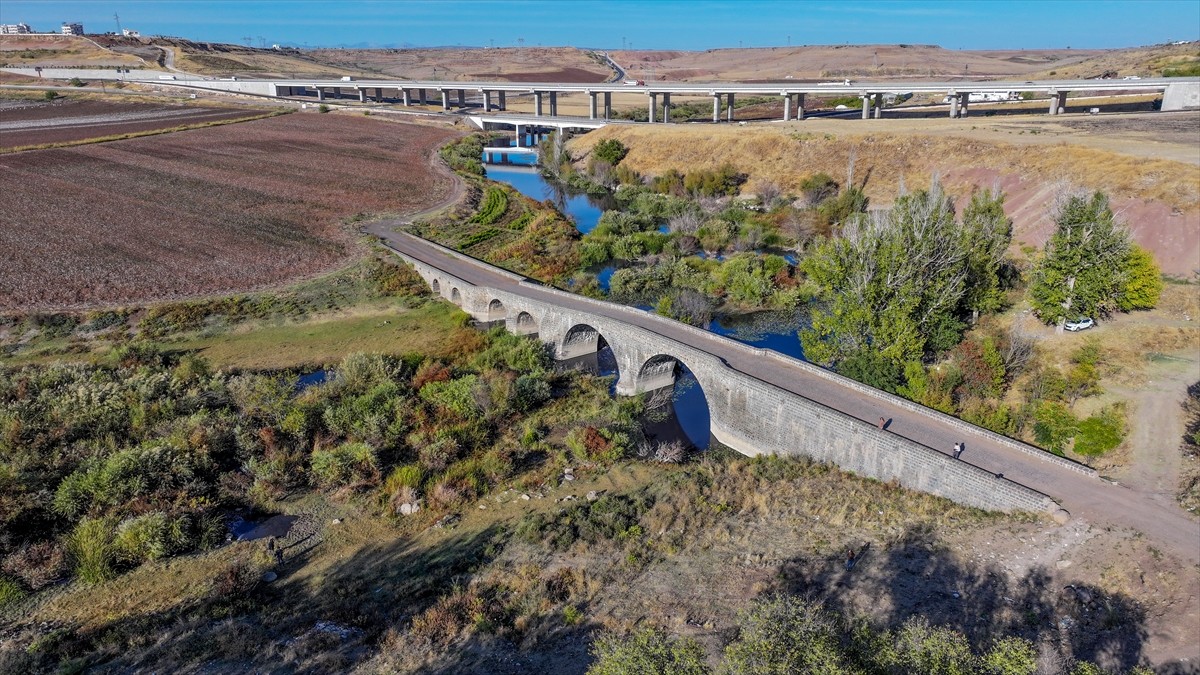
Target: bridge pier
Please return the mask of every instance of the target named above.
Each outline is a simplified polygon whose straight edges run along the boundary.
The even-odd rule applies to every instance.
[[[961,92],[959,95],[960,101],[958,117],[963,118],[967,117],[969,109],[970,96],[970,92]]]
[[[953,119],[958,117],[959,109],[959,97],[957,93],[952,93],[950,96],[950,104],[949,117]]]
[[[461,108],[465,107],[466,103],[465,98],[465,90],[461,89],[458,89],[457,92],[458,103],[458,107]]]
[[[657,96],[655,93],[648,93],[649,108],[648,109],[648,123],[656,123],[656,118]]]
[[[805,93],[801,93],[796,96],[797,103],[796,108],[796,120],[803,120],[805,117],[804,113],[805,97]]]
[[[442,111],[450,111],[450,106],[449,91],[445,89],[439,89],[442,101]]]
[[[550,115],[554,117],[558,116],[557,101],[557,92],[552,90],[549,94],[549,103]]]
[[[516,147],[523,147],[524,143],[523,141],[522,126],[518,124],[515,127],[515,133]]]
[[[356,89],[359,99],[359,103],[366,103],[367,97],[366,90],[361,88]]]
[[[874,119],[881,119],[882,115],[883,103],[883,93],[876,93],[874,97]]]
[[[325,94],[323,88],[319,87],[315,87],[317,99],[319,102],[323,102],[325,99]]]
[[[534,115],[537,117],[541,117],[543,114],[543,103],[542,92],[538,91],[533,92],[534,96],[535,104]]]
[[[402,102],[405,107],[410,107],[411,105],[410,91],[406,88],[401,88],[400,93],[402,98]]]
[[[791,120],[792,95],[787,92],[783,93],[784,106],[783,121],[787,122]]]
[[[735,94],[731,92],[727,94],[727,121],[732,122],[734,121],[734,110]]]
[[[1068,92],[1064,91],[1060,92],[1055,91],[1051,91],[1051,100],[1049,114],[1054,115],[1060,114],[1065,112],[1066,101]]]
[[[871,94],[863,94],[859,96],[862,104],[861,117],[864,120],[869,120],[871,108]]]
[[[604,119],[606,120],[611,119],[612,111],[612,92],[604,92]]]
[[[597,92],[593,91],[588,91],[587,94],[589,98],[589,119],[595,120],[597,117]]]
[[[712,123],[719,123],[720,119],[720,108],[721,94],[713,94],[713,100]]]
[[[375,100],[379,103],[383,103],[384,99],[383,92],[383,88],[378,86],[375,90]]]
[[[506,91],[502,90],[498,92],[498,109],[502,111],[507,110],[506,105]]]
[[[483,109],[484,107],[484,112],[488,112],[492,109],[491,94],[491,90],[482,90],[484,102]]]
[[[663,123],[670,123],[670,109],[671,105],[670,100],[670,93],[663,93],[662,108],[662,119]]]

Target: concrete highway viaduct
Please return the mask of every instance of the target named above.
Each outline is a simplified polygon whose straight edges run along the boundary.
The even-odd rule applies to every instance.
[[[111,71],[95,71],[93,78],[118,79],[152,85],[164,85],[274,97],[310,99],[318,102],[344,100],[391,102],[403,105],[440,105],[443,111],[475,107],[487,112],[506,111],[509,95],[533,97],[533,117],[558,117],[559,94],[586,94],[589,99],[589,120],[610,120],[613,93],[638,93],[646,96],[649,122],[671,122],[671,96],[711,97],[713,105],[712,122],[720,122],[723,103],[726,121],[733,121],[733,105],[737,96],[780,97],[784,103],[783,120],[804,119],[806,96],[855,97],[862,100],[862,119],[883,117],[885,97],[901,93],[942,95],[949,98],[949,117],[967,116],[971,94],[1003,94],[1011,92],[1030,92],[1045,96],[1049,115],[1063,112],[1069,92],[1111,92],[1150,93],[1163,92],[1163,111],[1200,108],[1200,77],[1123,80],[985,81],[906,82],[902,81],[849,81],[813,83],[786,81],[770,83],[706,83],[656,82],[632,86],[619,83],[584,84],[568,83],[463,82],[384,79],[326,80],[281,79],[277,80],[219,79],[179,73],[149,77],[139,73],[117,75]],[[41,78],[76,77],[79,71],[43,69]],[[29,68],[8,68],[13,72],[36,76]]]
[[[672,385],[681,363],[693,373],[701,388],[710,413],[711,434],[716,440],[744,454],[800,455],[831,463],[863,476],[946,497],[960,503],[989,510],[1081,515],[1090,520],[1113,521],[1148,532],[1191,561],[1200,557],[1200,530],[1174,507],[1144,502],[1139,494],[1102,480],[1089,468],[772,351],[756,348],[638,309],[579,296],[554,289],[413,236],[392,231],[386,222],[367,227],[416,270],[437,296],[453,302],[481,322],[501,322],[513,333],[535,336],[551,346],[557,359],[567,359],[594,352],[604,343],[611,348],[618,366],[617,394],[632,395]],[[964,442],[967,450],[959,460],[950,451],[955,442]],[[886,429],[879,429],[879,418],[891,421]]]

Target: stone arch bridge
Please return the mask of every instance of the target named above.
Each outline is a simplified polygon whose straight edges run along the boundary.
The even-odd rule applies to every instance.
[[[552,346],[557,359],[568,359],[596,352],[604,341],[612,350],[618,366],[617,395],[633,395],[673,384],[679,362],[694,374],[709,408],[712,437],[743,454],[801,455],[832,463],[860,475],[942,496],[963,504],[991,510],[1057,512],[1060,506],[1043,492],[1005,476],[1004,472],[972,462],[997,446],[1039,468],[1094,481],[1094,472],[1074,463],[865,386],[796,359],[746,345],[642,310],[565,293],[408,234],[379,231],[394,251],[414,267],[436,295],[457,305],[480,322],[501,322],[512,333],[534,336]],[[956,460],[950,451],[954,443],[962,441],[979,455]],[[891,421],[886,431],[877,427],[880,416]]]
[[[391,231],[392,223],[380,220],[366,227],[415,268],[437,295],[451,301],[480,321],[499,322],[514,333],[533,335],[552,345],[559,359],[596,351],[602,338],[612,349],[619,365],[618,394],[634,394],[672,383],[677,361],[686,365],[701,386],[710,412],[712,436],[744,454],[801,455],[835,464],[859,475],[946,497],[962,504],[992,510],[1052,513],[1060,521],[1071,518],[1138,530],[1191,564],[1200,564],[1200,527],[1174,504],[1098,478],[1094,470],[778,353],[753,347],[637,309],[559,291],[411,235]],[[961,459],[953,458],[952,445],[966,443]],[[889,422],[885,430],[877,427],[881,417]]]

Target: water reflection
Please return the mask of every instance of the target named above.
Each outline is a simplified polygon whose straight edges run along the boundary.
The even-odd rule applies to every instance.
[[[697,449],[704,450],[710,446],[711,438],[710,413],[702,389],[693,374],[680,363],[676,371],[675,384],[647,393],[648,406],[643,422],[643,429],[648,439],[655,443],[669,443],[677,440]]]
[[[604,210],[616,207],[611,197],[599,198],[572,191],[564,186],[544,180],[537,168],[490,165],[486,168],[488,178],[508,184],[526,196],[539,201],[549,201],[561,212],[574,220],[577,228],[581,233],[586,233],[595,228]]]

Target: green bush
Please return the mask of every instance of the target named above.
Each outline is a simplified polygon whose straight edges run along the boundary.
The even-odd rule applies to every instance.
[[[85,518],[80,521],[71,534],[68,544],[68,549],[74,561],[77,576],[86,583],[98,583],[112,579],[117,575],[114,566],[116,552],[113,540],[113,526],[111,520],[99,518]]]
[[[22,601],[28,595],[19,583],[4,576],[0,576],[0,611],[5,609]]]
[[[851,672],[840,647],[841,635],[837,618],[819,605],[791,596],[776,596],[769,599],[757,602],[739,616],[740,631],[738,639],[725,648],[725,668],[730,674],[767,675],[793,673],[846,673]]]
[[[314,478],[318,485],[328,489],[348,486],[355,487],[378,484],[379,480],[379,465],[376,451],[370,446],[364,443],[345,443],[335,448],[318,450],[313,452],[311,459],[311,466]]]
[[[1107,408],[1099,413],[1085,419],[1078,423],[1073,450],[1078,454],[1088,457],[1098,457],[1118,447],[1124,439],[1126,431],[1124,408],[1118,405]]]
[[[625,638],[609,633],[602,634],[593,645],[592,650],[595,660],[586,675],[706,675],[711,672],[706,663],[704,652],[700,645],[690,638],[674,638],[652,628],[642,628]]]
[[[614,167],[618,165],[628,152],[628,148],[619,140],[615,139],[606,139],[597,143],[592,152],[594,157],[598,160],[606,162]]]

